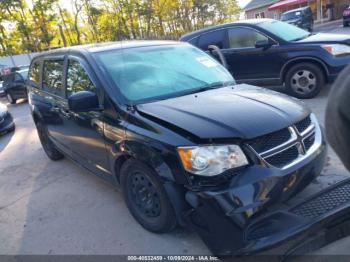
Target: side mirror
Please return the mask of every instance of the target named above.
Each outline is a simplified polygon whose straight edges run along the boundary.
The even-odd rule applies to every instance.
[[[76,112],[83,112],[100,109],[99,107],[99,103],[98,99],[97,94],[94,93],[89,91],[82,91],[75,93],[68,97],[68,105],[70,110]]]
[[[255,43],[255,48],[260,48],[267,49],[269,48],[274,44],[268,40],[260,40]]]

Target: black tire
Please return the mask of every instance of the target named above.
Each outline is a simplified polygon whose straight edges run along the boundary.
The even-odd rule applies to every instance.
[[[133,217],[147,230],[156,233],[164,233],[172,230],[176,227],[177,222],[174,210],[169,200],[166,192],[155,171],[150,168],[146,165],[134,159],[128,159],[123,165],[120,172],[120,178],[121,186],[125,201],[128,208]]]
[[[343,27],[348,27],[349,26],[348,22],[343,22]]]
[[[319,66],[312,63],[303,62],[295,65],[290,68],[287,72],[285,76],[285,85],[288,93],[293,96],[302,99],[307,99],[312,98],[318,95],[325,83],[325,76],[322,70]]]
[[[7,92],[6,94],[7,100],[8,100],[10,104],[16,104],[16,99],[13,98],[10,92]]]
[[[48,132],[46,126],[39,122],[35,124],[36,125],[38,133],[39,138],[43,148],[46,154],[51,160],[56,161],[61,159],[65,156],[60,152],[59,152],[51,140],[48,135]]]

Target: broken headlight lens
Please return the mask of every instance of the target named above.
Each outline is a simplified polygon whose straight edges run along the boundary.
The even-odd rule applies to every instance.
[[[205,146],[185,147],[181,147],[177,148],[180,157],[185,170],[189,172],[197,175],[208,176],[214,176],[220,174],[226,170],[243,166],[247,165],[248,161],[246,157],[241,148],[237,145],[221,145],[219,146]]]

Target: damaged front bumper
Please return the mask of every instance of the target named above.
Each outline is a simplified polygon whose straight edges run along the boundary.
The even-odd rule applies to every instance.
[[[186,201],[190,204],[191,208],[185,216],[186,222],[198,233],[214,255],[242,255],[254,253],[269,249],[303,233],[325,227],[346,213],[350,210],[350,179],[326,189],[297,205],[292,207],[281,207],[279,203],[284,202],[299,192],[315,178],[321,172],[326,156],[326,147],[323,142],[318,151],[311,157],[300,163],[291,170],[274,170],[270,168],[256,165],[245,169],[235,176],[227,187],[223,189],[210,190],[194,192],[189,190],[186,194]]]

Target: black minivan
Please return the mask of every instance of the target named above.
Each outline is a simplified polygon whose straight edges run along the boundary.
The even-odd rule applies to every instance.
[[[95,174],[112,183],[121,187],[126,203],[133,217],[147,230],[158,233],[170,231],[178,224],[191,226],[198,232],[213,253],[223,255],[255,252],[273,246],[312,224],[320,223],[318,219],[303,219],[293,211],[276,212],[276,206],[288,200],[307,186],[322,170],[326,155],[326,146],[321,129],[314,114],[299,101],[278,93],[246,84],[237,84],[229,72],[211,56],[187,43],[167,41],[133,41],[81,46],[55,50],[36,56],[31,63],[27,84],[31,112],[44,150],[50,159],[57,160],[67,156]]]

